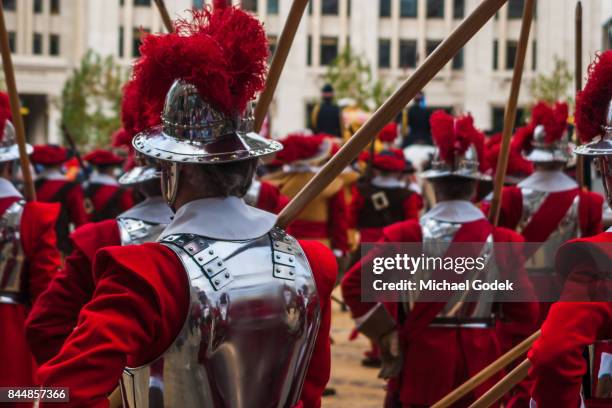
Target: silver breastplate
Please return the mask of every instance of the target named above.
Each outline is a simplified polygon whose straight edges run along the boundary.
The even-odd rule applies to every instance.
[[[25,294],[21,293],[24,279],[23,272],[24,257],[20,234],[20,226],[25,203],[24,201],[19,201],[12,204],[4,213],[0,219],[0,303],[5,303],[16,304],[25,302]]]
[[[469,296],[472,301],[475,295],[464,291],[454,293],[436,319],[432,322],[432,326],[444,326],[448,324],[475,325],[472,327],[480,327],[480,324],[492,318],[492,308],[493,296],[491,292],[483,291],[479,293],[477,301],[466,302]],[[456,234],[461,227],[461,223],[446,222],[430,218],[423,218],[420,222],[422,231],[423,253],[430,257],[444,257],[448,250]],[[488,267],[485,274],[477,275],[471,274],[469,279],[479,279],[485,282],[491,282],[498,278],[499,274],[492,258],[493,252],[493,237],[491,233],[486,239],[479,256],[486,256],[488,260]],[[421,280],[425,277],[429,278],[428,273],[416,273]],[[457,319],[449,324],[448,319]]]
[[[161,406],[168,408],[199,407],[290,407],[297,403],[316,338],[320,321],[320,307],[314,279],[306,257],[296,240],[278,229],[262,237],[247,241],[219,241],[188,234],[171,235],[160,241],[180,258],[190,281],[191,303],[184,327],[170,348],[153,363],[136,369],[126,369],[122,381],[126,408]]]
[[[556,228],[524,265],[530,274],[547,273],[554,273],[554,265],[555,255],[560,246],[565,242],[569,240],[580,236],[580,231],[578,219],[579,199],[579,195],[577,195]],[[538,210],[546,198],[548,197],[549,193],[527,189],[522,189],[523,205],[523,210],[521,219],[518,230],[522,232],[525,227],[530,223],[533,216]]]
[[[117,222],[119,230],[121,243],[122,246],[152,242],[156,241],[161,233],[166,228],[166,224],[161,224],[149,223],[138,219],[128,218],[117,218]]]

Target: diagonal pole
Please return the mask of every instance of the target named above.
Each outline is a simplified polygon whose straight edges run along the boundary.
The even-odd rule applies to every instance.
[[[401,109],[419,92],[490,19],[508,0],[483,0],[477,7],[424,62],[401,86],[348,141],[340,150],[306,185],[279,215],[277,226],[284,227],[296,217],[308,203],[314,199],[330,182],[340,175],[343,170],[376,136],[385,125],[390,122]]]
[[[260,131],[272,100],[276,88],[285,64],[289,52],[305,9],[309,0],[294,0],[279,39],[269,70],[265,88],[260,95],[254,111],[254,131],[258,133]]]
[[[155,0],[155,3],[158,8],[164,25],[167,31],[170,33],[174,32],[174,28],[172,20],[169,14],[165,4],[164,0]]]
[[[489,219],[493,225],[497,226],[498,224],[501,207],[501,202],[503,187],[509,159],[510,147],[512,135],[516,118],[517,106],[525,59],[529,38],[529,34],[533,17],[535,0],[527,0],[524,5],[520,34],[510,93],[505,113],[501,147],[494,180],[494,190],[489,215]]]
[[[29,163],[26,147],[25,129],[21,112],[19,97],[17,91],[15,76],[14,71],[5,20],[2,2],[0,2],[0,49],[2,57],[2,63],[10,100],[10,104],[19,152],[20,165],[22,172],[24,184],[24,195],[27,201],[31,201],[36,200],[36,194]]]

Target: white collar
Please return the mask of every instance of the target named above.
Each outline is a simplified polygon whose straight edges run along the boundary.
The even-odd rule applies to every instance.
[[[391,176],[379,176],[375,176],[371,181],[371,184],[376,187],[383,188],[406,188],[406,185],[404,181],[400,180],[395,177]]]
[[[59,171],[58,169],[52,168],[47,168],[49,169],[45,169],[38,174],[37,179],[54,180],[59,180],[64,181],[66,180],[66,176]]]
[[[22,197],[22,195],[13,184],[12,182],[7,179],[0,177],[0,198],[13,197]]]
[[[527,189],[544,192],[557,192],[571,190],[579,187],[575,180],[570,177],[560,170],[537,170],[528,177],[519,183],[517,186],[522,189]]]
[[[443,201],[438,203],[429,211],[423,215],[423,218],[432,218],[440,221],[447,222],[466,223],[486,218],[483,213],[483,212],[471,202],[466,200],[450,200],[448,201]]]
[[[97,173],[99,172],[94,171],[89,178],[89,183],[93,183],[106,185],[113,186],[119,186],[119,184],[115,178],[109,175],[105,174]]]
[[[119,215],[116,218],[128,218],[140,220],[150,223],[167,225],[172,221],[173,213],[165,201],[161,196],[149,197],[143,201]]]
[[[173,220],[160,236],[162,238],[169,235],[181,233],[189,233],[220,240],[241,240],[258,238],[269,232],[276,223],[277,216],[267,212],[247,205],[242,198],[234,197],[216,197],[196,200],[188,203],[179,208]]]

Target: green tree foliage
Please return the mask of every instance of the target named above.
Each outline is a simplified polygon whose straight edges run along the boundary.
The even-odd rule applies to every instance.
[[[567,101],[571,106],[573,103],[573,98],[572,96],[573,90],[572,86],[574,77],[573,73],[569,70],[567,62],[561,59],[557,56],[554,56],[554,68],[550,75],[538,74],[536,78],[530,83],[530,92],[536,101],[543,100],[550,104],[560,100]]]
[[[391,94],[392,90],[389,85],[380,80],[374,81],[371,66],[365,58],[354,53],[348,45],[328,67],[324,79],[334,87],[336,98],[341,99],[348,98],[354,101],[355,105],[365,110],[369,110],[374,109],[381,105],[387,97]]]
[[[64,85],[61,98],[61,121],[70,132],[76,144],[81,146],[96,147],[107,146],[110,142],[110,135],[121,126],[120,115],[120,108],[123,84],[127,78],[127,74],[123,68],[116,64],[112,56],[102,57],[90,49],[82,59],[80,67],[76,68]]]

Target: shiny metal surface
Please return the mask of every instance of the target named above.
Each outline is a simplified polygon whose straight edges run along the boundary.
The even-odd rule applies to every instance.
[[[258,201],[261,189],[261,181],[254,178],[246,194],[243,198],[246,203],[251,206],[256,206]]]
[[[313,276],[306,258],[297,241],[280,230],[274,230],[263,237],[247,241],[218,241],[188,234],[167,236],[160,242],[175,252],[182,262],[191,284],[191,306],[183,329],[171,347],[158,359],[145,367],[126,369],[122,381],[125,406],[131,408],[162,406],[166,408],[196,407],[200,408],[217,407],[253,408],[264,407],[291,407],[297,402],[314,345],[320,321],[319,301]]]
[[[161,174],[159,170],[155,167],[145,166],[136,166],[119,177],[118,182],[120,185],[127,186],[131,186],[155,179],[159,179]]]
[[[536,271],[539,273],[554,273],[554,265],[555,255],[559,247],[566,241],[580,236],[578,217],[579,200],[579,196],[577,195],[557,227],[526,263],[525,266],[528,271]],[[524,188],[522,189],[523,205],[523,212],[518,227],[520,233],[530,222],[532,217],[538,210],[547,197],[549,193]]]
[[[0,219],[0,291],[4,294],[11,294],[22,295],[23,270],[24,258],[23,250],[20,238],[20,227],[25,201],[19,201],[12,204],[4,213]],[[0,303],[14,303],[16,297],[7,296],[3,296]]]
[[[543,125],[537,125],[534,131],[533,150],[525,156],[526,159],[535,163],[560,162],[567,162],[572,156],[572,151],[569,144],[569,139],[566,131],[560,139],[552,143],[545,143],[546,133]]]
[[[3,136],[0,142],[0,162],[12,161],[19,158],[19,149],[17,143],[15,130],[13,124],[7,120],[4,127],[3,132]],[[29,156],[33,151],[33,147],[29,144],[26,143],[26,151]]]
[[[451,176],[455,176],[478,180],[489,180],[490,176],[483,174],[479,171],[479,164],[477,152],[473,145],[471,145],[463,156],[459,156],[453,166],[449,165],[446,161],[442,160],[439,155],[439,151],[437,148],[432,161],[432,168],[422,173],[422,177],[429,179]]]
[[[219,163],[243,160],[272,154],[282,149],[282,145],[278,142],[264,138],[253,132],[241,130],[248,128],[249,120],[240,116],[228,117],[217,110],[201,98],[195,86],[182,80],[176,80],[168,92],[162,114],[162,125],[150,129],[135,136],[132,143],[135,149],[141,153],[153,158],[166,161],[186,163]]]
[[[117,222],[119,230],[121,243],[122,246],[128,245],[139,244],[156,241],[161,233],[166,228],[166,224],[155,224],[132,218],[117,218]]]
[[[588,143],[576,147],[575,153],[579,155],[604,156],[612,155],[612,99],[608,105],[607,118],[607,122],[602,128],[602,136]]]

